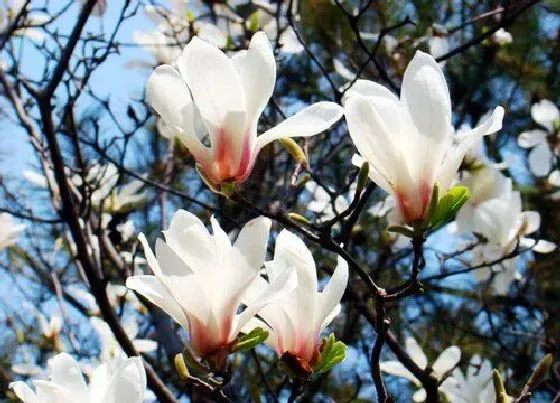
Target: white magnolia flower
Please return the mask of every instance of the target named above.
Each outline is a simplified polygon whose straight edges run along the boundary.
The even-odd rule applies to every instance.
[[[45,316],[41,313],[39,311],[37,315],[41,331],[44,337],[49,338],[49,339],[58,337],[62,329],[63,323],[63,319],[60,315],[56,314],[51,315],[50,320],[47,320]]]
[[[451,134],[451,101],[443,72],[432,56],[418,50],[405,71],[400,100],[387,89],[374,82],[359,80],[349,89],[345,103],[345,112],[351,137],[360,153],[370,164],[370,178],[395,197],[400,221],[408,223],[426,219],[434,184],[439,183],[441,197],[451,187],[457,171],[467,150],[482,136],[495,132],[500,129],[503,116],[503,108],[497,107],[488,119],[454,144]]]
[[[0,213],[0,251],[5,248],[9,247],[15,244],[17,238],[26,227],[24,224],[15,224],[12,215],[7,213]]]
[[[116,339],[108,324],[100,318],[95,317],[91,317],[90,322],[93,328],[99,336],[100,346],[101,347],[99,359],[103,362],[107,362],[112,360],[115,358],[126,357],[126,354],[122,349],[119,343]],[[138,333],[138,325],[135,317],[127,317],[126,321],[124,322],[123,327],[127,335],[132,342],[135,348],[138,353],[149,353],[157,350],[157,342],[147,339],[137,339],[136,337]]]
[[[145,202],[148,196],[146,192],[139,192],[144,185],[142,181],[138,180],[134,180],[126,184],[118,187],[104,199],[104,211],[113,212],[123,212],[137,205]]]
[[[275,300],[261,309],[258,316],[266,322],[254,318],[243,331],[248,331],[256,327],[262,327],[269,332],[267,343],[275,350],[279,357],[288,354],[308,369],[314,365],[320,353],[319,348],[321,344],[321,333],[340,311],[340,301],[346,288],[348,280],[348,265],[343,259],[339,257],[337,266],[329,282],[324,288],[322,292],[317,291],[318,284],[315,264],[312,254],[301,239],[287,230],[282,230],[277,238],[274,255],[274,259],[265,263],[267,275],[270,281],[281,278],[287,270],[293,267],[297,273],[297,287],[290,292]],[[266,290],[267,286],[265,279],[259,278],[252,285],[251,289],[246,298],[248,304]]]
[[[159,66],[152,74],[147,85],[147,99],[174,135],[180,138],[193,155],[202,174],[209,183],[217,185],[226,182],[244,182],[250,174],[260,149],[278,138],[300,136],[312,136],[328,128],[342,116],[342,108],[333,102],[320,102],[308,107],[257,137],[257,126],[258,120],[272,94],[276,78],[276,66],[273,52],[265,33],[259,32],[254,35],[248,50],[239,52],[229,58],[217,48],[195,37],[186,47],[177,62],[178,70],[170,65]],[[202,140],[209,137],[210,147],[206,146]]]
[[[482,361],[479,355],[474,355],[471,359],[467,370],[466,377],[458,367],[454,370],[451,377],[447,378],[441,385],[441,389],[446,395],[449,401],[455,403],[495,403],[495,394],[492,379],[492,366],[488,360]]]
[[[556,247],[554,243],[542,239],[537,241],[524,236],[538,231],[540,224],[540,214],[535,211],[522,212],[521,200],[519,192],[513,191],[511,179],[504,176],[499,170],[490,167],[486,167],[470,173],[463,179],[462,184],[469,188],[471,196],[458,213],[456,219],[458,231],[464,233],[474,232],[482,235],[487,239],[487,243],[479,246],[473,250],[472,264],[477,265],[497,261],[514,250],[518,243],[523,248],[530,248],[537,253],[548,253],[553,251]],[[517,268],[519,260],[515,257],[493,265],[490,272],[486,267],[475,271],[474,274],[479,281],[487,281],[494,271],[494,276],[491,284],[495,293],[501,295],[507,294],[511,282],[520,278]]]
[[[494,33],[493,38],[496,43],[501,46],[512,43],[513,39],[511,33],[507,32],[504,28],[500,28],[499,30]]]
[[[85,382],[78,363],[68,353],[59,353],[49,363],[50,380],[37,380],[33,381],[35,392],[23,381],[11,382],[10,387],[18,398],[27,403],[119,403],[123,402],[132,403],[143,403],[146,387],[146,376],[141,358],[137,357],[110,362],[100,365],[94,372],[91,378],[89,386]]]
[[[560,112],[558,108],[552,101],[546,100],[542,100],[531,107],[531,115],[534,121],[543,128],[526,131],[520,134],[518,138],[518,145],[523,148],[531,148],[528,158],[529,168],[534,175],[540,177],[547,176],[550,172],[551,168],[554,164],[554,159],[557,158],[559,152],[557,147],[550,148],[549,137],[552,137],[552,143],[558,142],[555,125],[560,121]]]
[[[200,220],[189,212],[179,210],[174,216],[168,230],[164,232],[166,241],[158,239],[156,243],[156,256],[151,250],[144,235],[140,234],[139,238],[143,245],[148,263],[155,275],[137,275],[127,279],[127,286],[143,295],[171,315],[190,334],[190,347],[198,357],[222,358],[227,354],[230,343],[234,341],[243,326],[266,304],[294,287],[296,279],[295,273],[288,268],[276,278],[271,279],[257,299],[246,306],[243,312],[238,312],[249,285],[259,277],[259,271],[264,261],[270,228],[270,221],[262,217],[252,220],[244,226],[233,245],[216,220],[211,218],[213,235],[209,233]]]
[[[451,371],[454,369],[459,362],[461,357],[461,351],[459,347],[455,346],[450,346],[444,350],[434,362],[432,366],[432,374],[439,382]],[[414,394],[412,399],[416,402],[423,402],[426,398],[426,392],[421,383],[399,360],[391,360],[380,363],[380,369],[385,372],[412,381],[418,389]],[[428,359],[417,342],[413,337],[408,337],[405,341],[405,347],[406,351],[414,362],[422,369],[426,369],[428,364]]]

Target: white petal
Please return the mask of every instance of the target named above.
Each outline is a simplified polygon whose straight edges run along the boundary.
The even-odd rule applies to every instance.
[[[222,30],[215,25],[211,23],[203,22],[197,22],[194,27],[198,30],[197,34],[199,38],[219,48],[224,48],[227,44],[227,37]]]
[[[361,156],[370,163],[370,170],[375,170],[383,179],[379,185],[389,192],[393,191],[394,182],[404,175],[409,173],[403,153],[401,127],[402,112],[398,101],[388,92],[382,91],[379,87],[375,86],[382,94],[381,96],[364,96],[356,94],[349,97],[345,103],[345,113],[350,135]],[[412,134],[407,133],[407,137]]]
[[[271,221],[267,218],[263,217],[259,217],[250,221],[243,227],[236,240],[235,245],[246,258],[250,265],[257,270],[263,265],[267,250]]]
[[[149,353],[157,350],[158,345],[156,341],[145,339],[136,339],[132,341],[135,348],[138,353]]]
[[[450,134],[451,120],[451,102],[446,80],[440,67],[432,56],[417,50],[413,59],[408,65],[403,78],[401,93],[401,101],[406,107],[416,127],[429,144],[432,158],[437,161],[441,161]]]
[[[406,350],[414,362],[422,369],[426,368],[428,363],[427,358],[423,351],[417,342],[413,337],[407,337],[405,341]]]
[[[437,179],[439,183],[441,191],[446,191],[451,187],[456,173],[462,161],[465,154],[482,136],[491,134],[501,129],[504,112],[503,107],[496,107],[487,120],[467,133],[461,136],[459,143],[448,152],[439,171]]]
[[[549,174],[551,167],[552,154],[548,142],[540,142],[530,151],[528,159],[529,166],[532,173],[536,176],[545,176]]]
[[[360,95],[368,97],[382,97],[386,98],[390,101],[396,102],[398,103],[399,101],[395,94],[385,87],[375,82],[367,80],[357,80],[347,91],[344,98],[343,103],[350,97],[354,95]]]
[[[461,358],[461,351],[459,347],[455,346],[450,346],[441,353],[434,363],[432,367],[434,372],[435,377],[440,381],[446,373],[454,369],[459,362]]]
[[[20,399],[25,403],[40,403],[37,397],[31,388],[24,382],[19,381],[9,383],[9,388],[13,390],[16,396]]]
[[[349,273],[348,272],[348,263],[340,257],[338,257],[338,264],[329,282],[319,296],[316,318],[316,326],[320,326],[320,330],[331,322],[326,323],[325,319],[330,316],[330,313],[338,306],[347,286]],[[334,316],[330,317],[331,321],[334,317]]]
[[[560,120],[560,112],[558,108],[552,101],[548,100],[542,100],[531,107],[531,114],[534,120],[542,126],[546,128],[549,132],[553,132],[554,122]]]
[[[380,363],[380,367],[381,371],[400,377],[407,379],[416,384],[418,381],[414,375],[407,369],[405,368],[403,364],[398,361],[386,361]]]
[[[65,388],[79,401],[88,401],[88,392],[87,385],[84,379],[78,364],[69,354],[61,353],[56,356],[53,359],[50,366],[51,378],[51,382]]]
[[[146,97],[148,102],[164,120],[169,127],[174,128],[182,128],[183,122],[183,110],[186,108],[192,108],[192,99],[185,81],[181,76],[179,72],[169,65],[163,65],[157,67],[151,75],[147,83],[146,92]]]
[[[246,325],[249,320],[255,316],[261,308],[275,300],[275,299],[287,294],[294,290],[297,285],[297,272],[292,268],[286,268],[283,273],[272,281],[269,286],[262,290],[261,294],[257,296],[253,302],[247,306],[245,310],[238,317],[237,328],[234,332],[238,333]]]
[[[277,139],[287,137],[307,137],[315,135],[329,128],[343,116],[343,109],[337,104],[333,102],[321,101],[305,108],[264,133],[257,138],[257,148],[259,149],[271,142]]]
[[[544,130],[536,129],[527,131],[520,134],[517,140],[519,147],[526,148],[531,148],[542,142],[546,142],[546,138],[547,134]]]
[[[143,403],[144,399],[144,395],[146,388],[146,377],[144,368],[141,357],[134,357],[118,362],[117,367],[107,374],[107,384],[105,396],[100,401],[108,403],[118,403],[122,402]]]
[[[245,91],[245,97],[247,109],[247,117],[248,123],[256,136],[256,127],[258,119],[265,108],[269,100],[272,95],[276,79],[276,64],[273,52],[270,44],[264,32],[257,32],[252,38],[248,50],[239,52],[231,59],[236,67]]]
[[[170,315],[177,322],[184,328],[188,330],[188,321],[186,316],[180,306],[167,289],[161,282],[159,282],[155,276],[138,275],[136,276],[129,277],[126,282],[127,287],[138,292]]]
[[[233,64],[225,54],[210,44],[194,37],[184,50],[178,61],[179,69],[191,92],[196,105],[210,132],[222,129],[227,131],[232,140],[237,140],[245,124],[245,92],[242,86],[240,78]]]
[[[536,232],[540,227],[541,221],[540,214],[536,211],[526,211],[522,212],[520,217],[522,221],[522,226],[523,230],[521,235],[530,234]]]
[[[533,250],[534,251],[538,253],[550,253],[556,249],[556,244],[550,241],[544,240],[543,241],[542,239],[537,241],[536,245],[534,245]]]

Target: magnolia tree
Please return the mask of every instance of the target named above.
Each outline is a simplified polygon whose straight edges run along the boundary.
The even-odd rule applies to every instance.
[[[559,4],[526,0],[497,2],[270,1],[100,1],[10,0],[0,5],[0,280],[0,394],[5,401],[42,402],[316,401],[443,402],[560,402],[558,251],[560,210],[558,34],[560,30]]]

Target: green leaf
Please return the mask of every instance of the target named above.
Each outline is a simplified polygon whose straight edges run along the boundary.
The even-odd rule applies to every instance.
[[[247,334],[242,336],[238,337],[230,349],[230,352],[245,352],[250,350],[266,340],[268,337],[268,332],[261,327],[257,327]]]
[[[553,362],[553,354],[547,354],[537,365],[534,371],[527,382],[524,388],[530,391],[534,390],[540,384],[545,380],[548,373]]]
[[[313,372],[320,373],[325,372],[330,370],[337,364],[343,361],[345,357],[345,352],[347,347],[344,343],[340,341],[336,341],[333,332],[327,337],[329,338],[324,339],[322,344],[321,351],[319,358],[313,368]]]
[[[432,229],[437,229],[447,222],[453,219],[457,212],[470,197],[470,193],[467,187],[463,186],[454,186],[440,199],[436,206],[435,210],[430,218],[430,222]]]

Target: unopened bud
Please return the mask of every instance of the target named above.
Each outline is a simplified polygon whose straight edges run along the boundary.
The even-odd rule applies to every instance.
[[[366,183],[369,176],[369,165],[367,161],[364,161],[359,171],[357,185],[356,195],[360,195],[365,186]]]
[[[493,382],[496,398],[496,403],[509,403],[509,398],[506,391],[500,374],[498,370],[494,369],[492,373],[492,376]]]
[[[306,225],[311,225],[311,222],[303,216],[297,213],[291,212],[289,213],[288,214],[288,218],[293,221]]]
[[[301,148],[293,139],[289,138],[280,138],[279,141],[296,161],[301,164],[305,166],[307,165],[307,158],[304,151]]]
[[[185,380],[190,378],[191,376],[189,371],[184,360],[183,354],[181,353],[177,353],[174,358],[174,362],[175,368],[180,377]]]
[[[551,366],[553,361],[553,354],[547,354],[537,365],[533,373],[527,382],[524,389],[526,389],[530,391],[534,389],[541,383],[544,381]]]

